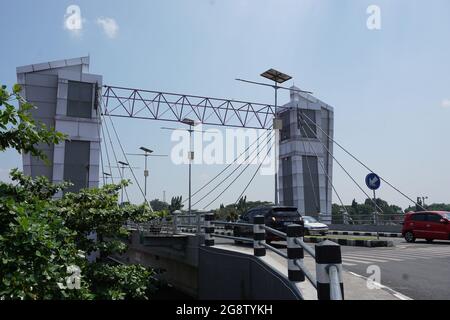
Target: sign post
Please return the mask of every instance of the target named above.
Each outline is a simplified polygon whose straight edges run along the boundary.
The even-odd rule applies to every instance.
[[[381,179],[378,175],[374,173],[371,173],[367,175],[365,180],[367,187],[373,191],[374,212],[375,216],[374,222],[378,227],[378,214],[376,202],[376,190],[380,188],[381,183]],[[377,239],[379,239],[379,231],[377,228]]]

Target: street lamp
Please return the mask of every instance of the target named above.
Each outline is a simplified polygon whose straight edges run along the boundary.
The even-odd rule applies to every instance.
[[[307,94],[313,94],[313,92],[292,88],[283,87],[278,85],[282,83],[291,79],[291,76],[278,71],[274,69],[270,69],[265,72],[261,74],[261,76],[272,81],[274,81],[274,85],[258,82],[241,79],[238,78],[234,80],[243,82],[262,86],[266,86],[274,88],[275,92],[275,113],[274,126],[276,138],[275,141],[275,167],[276,165],[275,174],[275,204],[278,204],[278,173],[277,175],[278,169],[277,165],[278,159],[278,148],[277,146],[279,138],[279,130],[281,129],[282,123],[277,117],[277,91],[280,89],[288,90],[291,92],[295,92]]]
[[[147,179],[149,175],[149,173],[147,163],[147,159],[149,156],[158,157],[167,157],[167,155],[154,155],[152,154],[154,151],[145,147],[141,146],[139,149],[143,151],[145,153],[127,153],[128,155],[137,156],[144,156],[145,158],[144,181],[145,179],[144,186],[144,192],[145,202],[147,202]]]
[[[121,165],[122,172],[121,176],[122,180],[124,176],[124,171],[125,167],[129,166],[129,164],[125,162],[121,161],[118,161],[118,164]],[[122,185],[121,192],[121,203],[123,203],[123,198],[124,188]]]
[[[278,84],[281,84],[293,78],[288,75],[278,71],[274,69],[270,69],[261,74],[261,76],[275,82],[273,87],[275,92],[275,109],[274,111],[275,115],[273,123],[273,128],[275,131],[275,143],[274,141],[275,152],[275,205],[278,205],[279,201],[278,194],[278,152],[279,132],[282,128],[282,121],[278,118],[277,103],[277,94],[279,89]]]
[[[153,150],[151,150],[141,146],[140,149],[140,150],[144,151],[145,162],[144,177],[145,180],[144,185],[144,193],[145,201],[147,201],[147,180],[149,173],[148,175],[147,163],[147,159],[149,154],[153,153]]]
[[[184,118],[181,122],[184,124],[189,125],[189,145],[190,149],[188,157],[189,159],[189,193],[188,198],[189,196],[188,205],[188,210],[189,216],[191,213],[191,168],[192,162],[194,159],[194,153],[192,150],[192,136],[193,128],[191,128],[197,124],[194,120],[188,118]]]
[[[108,180],[107,179],[111,177],[111,174],[106,172],[103,172],[104,180],[106,180],[106,185],[108,182]]]

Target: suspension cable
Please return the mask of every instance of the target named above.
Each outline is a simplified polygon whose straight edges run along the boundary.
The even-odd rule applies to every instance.
[[[105,148],[106,156],[108,164],[111,177],[111,181],[114,185],[114,179],[112,171],[110,159],[108,150],[108,146],[104,131],[102,125],[102,128],[100,129],[103,139]]]
[[[235,202],[235,206],[237,204],[250,185],[254,179],[256,175],[259,171],[266,158],[267,158],[270,153],[273,146],[274,146],[274,141],[269,148],[268,151],[262,161],[259,165],[255,172],[246,186]]]
[[[103,116],[104,120],[104,125],[106,129],[107,135],[109,139],[114,158],[117,164],[118,164],[118,160],[113,144],[109,130],[107,122],[105,116]],[[127,188],[123,187],[122,188],[125,192],[126,197],[128,202],[130,202],[129,196],[128,193]],[[119,175],[122,181],[124,178],[121,170],[118,168]],[[110,164],[110,171],[111,169],[112,168]],[[112,175],[111,176],[112,178]]]
[[[101,112],[99,115],[99,111],[97,108],[96,112],[97,128],[100,148],[99,146],[99,153],[101,166],[102,174],[103,185],[107,184],[106,183],[105,181],[104,168],[104,161],[102,153],[101,142],[101,122],[100,118],[101,116]]]
[[[371,169],[365,164],[357,158],[339,143],[328,135],[324,130],[308,117],[305,115],[308,119],[309,120],[317,126],[322,132],[324,134],[334,143],[346,153],[350,156],[361,165],[369,171],[373,173],[374,171]],[[386,183],[388,185],[407,199],[409,200],[417,206],[421,208],[423,209],[421,210],[426,210],[424,207],[416,202],[411,198],[401,191],[396,187],[389,182],[387,180],[380,176],[380,179]]]
[[[229,164],[220,172],[213,178],[211,179],[199,189],[192,194],[191,197],[191,198],[197,194],[201,191],[217,178],[224,172],[232,165],[243,155],[256,143],[260,140],[263,135],[260,135],[256,140],[251,143],[248,147]],[[181,203],[186,203],[184,202],[188,201],[188,196],[187,198]]]
[[[366,192],[357,182],[350,174],[341,164],[334,156],[320,139],[318,137],[316,132],[315,134],[316,139],[322,144],[322,146],[325,148],[327,152],[336,162],[343,170],[347,175],[356,185],[366,196],[373,203],[375,207],[379,209],[382,214],[383,212],[383,211],[376,203]],[[310,132],[315,132],[309,125],[306,121],[304,121],[305,125],[312,131]],[[316,122],[309,120],[313,123],[315,123]],[[317,123],[315,127],[318,127]]]
[[[197,204],[207,197],[207,196],[213,192],[223,183],[239,169],[243,164],[245,162],[259,149],[257,147],[256,149],[250,152],[243,162],[238,164],[236,168],[229,174],[224,178],[213,188],[201,198],[196,202],[191,206],[193,206]],[[268,139],[271,131],[268,131],[266,137],[265,136],[261,142],[262,142]]]
[[[344,204],[339,194],[334,186],[332,182],[332,180],[327,171],[323,162],[324,161],[321,161],[317,153],[312,146],[312,144],[310,140],[307,140],[309,144],[309,149],[313,151],[313,152],[317,158],[323,170],[327,177],[328,182],[329,181],[332,188],[338,198],[341,205],[341,208],[344,209],[344,212],[347,212],[347,209]],[[300,129],[301,131],[302,127],[306,135],[306,129],[305,129],[301,126],[300,125]]]
[[[129,163],[131,162],[129,162],[123,147],[116,129],[110,115],[109,114],[109,119],[110,121],[117,140],[118,142],[123,155],[126,162]],[[131,165],[129,167],[133,177],[144,199],[144,202],[147,203],[151,211],[153,212],[153,210],[150,204],[147,200],[145,196],[145,194],[140,185],[137,179],[133,169]]]
[[[225,193],[232,184],[243,174],[250,165],[259,155],[261,151],[262,150],[259,150],[255,157],[247,164],[244,168],[230,183],[216,198],[203,207],[203,209],[205,209],[215,201],[224,193]],[[273,135],[272,135],[269,140],[266,144],[266,146],[272,141]]]

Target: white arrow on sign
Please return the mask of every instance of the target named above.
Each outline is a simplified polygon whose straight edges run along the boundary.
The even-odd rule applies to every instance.
[[[369,181],[370,185],[375,186],[378,182],[379,181],[378,177],[374,176],[376,177],[374,177],[371,179],[369,179]]]

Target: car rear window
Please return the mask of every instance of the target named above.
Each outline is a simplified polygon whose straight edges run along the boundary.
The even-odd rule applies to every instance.
[[[300,216],[296,208],[281,208],[277,209],[273,209],[272,211],[272,215],[275,216],[291,217]]]
[[[446,218],[450,220],[450,213],[447,213],[445,214]]]

